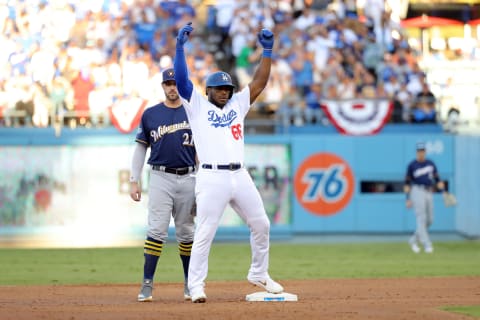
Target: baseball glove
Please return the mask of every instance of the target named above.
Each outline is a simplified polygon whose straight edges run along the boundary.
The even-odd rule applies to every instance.
[[[443,192],[443,197],[444,205],[447,207],[455,206],[457,203],[456,197],[451,193],[445,192],[444,194]]]

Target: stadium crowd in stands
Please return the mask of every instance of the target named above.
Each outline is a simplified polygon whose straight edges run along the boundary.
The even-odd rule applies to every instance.
[[[435,99],[429,88],[414,51],[410,49],[403,30],[383,0],[368,0],[360,15],[355,5],[356,1],[336,0],[326,7],[316,6],[316,1],[219,0],[215,1],[121,0],[0,0],[0,126],[26,125],[40,127],[61,124],[100,126],[110,124],[108,108],[116,103],[143,100],[149,106],[162,100],[161,71],[172,66],[177,29],[189,21],[194,21],[195,35],[186,47],[189,67],[194,84],[202,88],[206,75],[221,68],[230,71],[239,89],[250,81],[254,67],[262,54],[254,36],[260,28],[270,28],[276,35],[271,78],[265,91],[254,107],[259,113],[279,119],[286,125],[302,125],[306,123],[328,124],[320,107],[321,99],[388,98],[394,102],[395,110],[391,120],[395,122],[435,122]]]

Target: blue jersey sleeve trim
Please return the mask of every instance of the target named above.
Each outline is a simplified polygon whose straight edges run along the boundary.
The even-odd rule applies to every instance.
[[[176,48],[176,54],[174,60],[175,79],[176,81],[178,91],[181,97],[189,101],[190,101],[192,94],[193,90],[193,86],[192,82],[188,79],[188,71],[184,52],[183,48]]]

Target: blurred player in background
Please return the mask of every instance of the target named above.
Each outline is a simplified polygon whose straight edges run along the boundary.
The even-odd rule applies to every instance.
[[[162,87],[166,97],[165,101],[145,110],[136,137],[136,145],[132,159],[130,183],[130,196],[135,201],[141,201],[141,192],[140,179],[147,151],[150,146],[150,156],[147,163],[151,166],[149,178],[148,228],[144,248],[144,271],[142,287],[138,297],[138,301],[152,301],[153,280],[157,264],[167,238],[170,219],[173,217],[180,256],[182,262],[185,280],[184,291],[185,300],[191,299],[188,287],[188,271],[194,231],[193,207],[195,202],[194,190],[195,180],[192,174],[195,170],[195,160],[196,154],[192,138],[192,134],[188,120],[177,90],[174,74],[174,70],[170,68],[163,72]]]
[[[263,48],[262,58],[250,83],[239,92],[234,94],[234,87],[230,75],[224,72],[216,72],[209,75],[206,81],[206,92],[196,92],[189,77],[183,46],[193,29],[190,23],[180,29],[177,37],[176,52],[174,64],[177,87],[194,133],[199,162],[199,168],[196,179],[196,197],[197,213],[196,228],[189,272],[188,284],[193,303],[207,302],[204,288],[208,270],[208,257],[216,231],[227,204],[231,206],[250,228],[250,241],[252,253],[252,259],[247,278],[252,284],[259,286],[272,293],[283,293],[283,287],[269,277],[268,273],[269,259],[269,242],[270,222],[265,211],[261,197],[250,175],[244,166],[244,119],[252,104],[266,86],[270,74],[272,49],[274,41],[273,33],[265,29],[258,34],[258,39]]]
[[[440,191],[445,191],[444,183],[440,179],[435,163],[429,159],[426,159],[426,148],[425,143],[421,142],[416,144],[416,159],[410,162],[407,168],[405,180],[404,191],[407,196],[406,204],[407,208],[413,207],[414,212],[416,216],[416,229],[409,241],[412,251],[418,254],[421,250],[419,244],[422,245],[426,253],[433,253],[433,246],[428,233],[428,229],[433,222],[433,193],[436,187]]]

